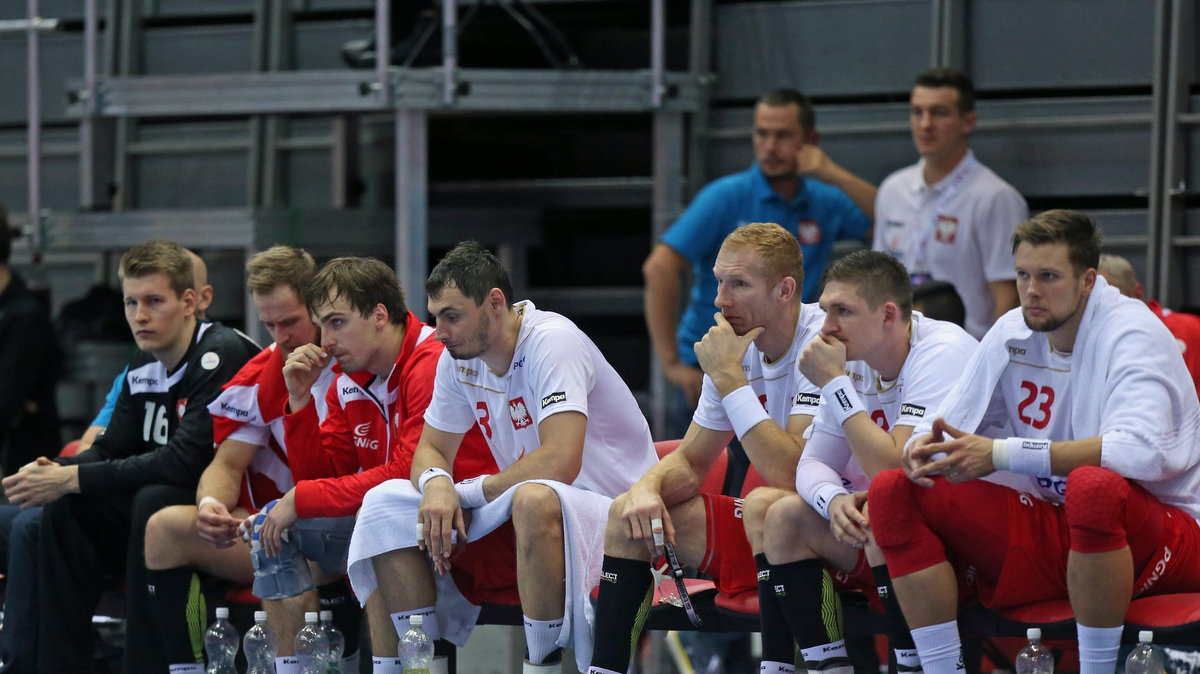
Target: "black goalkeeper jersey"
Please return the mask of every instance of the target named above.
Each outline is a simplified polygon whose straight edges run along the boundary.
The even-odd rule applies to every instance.
[[[194,488],[213,456],[213,425],[206,407],[221,393],[221,387],[260,349],[243,333],[216,323],[198,322],[191,344],[178,365],[170,371],[149,353],[139,350],[129,364],[110,424],[88,452],[58,460],[65,465],[79,464],[79,486],[82,494],[103,494],[136,489],[144,485],[159,484]]]

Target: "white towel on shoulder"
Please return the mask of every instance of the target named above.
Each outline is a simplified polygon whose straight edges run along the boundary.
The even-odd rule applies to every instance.
[[[1102,436],[1101,466],[1135,480],[1163,502],[1180,508],[1200,521],[1200,401],[1173,336],[1141,301],[1125,297],[1099,276],[1088,300],[1073,349],[1074,359],[1071,370],[1071,423],[1075,438],[1057,438],[1063,440]],[[931,431],[932,421],[940,415],[952,426],[972,433],[978,429],[1009,359],[1009,347],[1020,348],[1031,340],[1047,338],[1026,326],[1020,307],[1003,315],[986,335],[937,414],[928,416],[914,429],[913,438]],[[1012,486],[1011,475],[998,474],[995,480]]]

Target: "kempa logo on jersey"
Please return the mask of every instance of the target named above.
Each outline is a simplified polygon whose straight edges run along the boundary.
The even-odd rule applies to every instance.
[[[1026,349],[1018,347],[1012,346],[1008,346],[1007,349],[1011,356],[1022,356],[1026,355]]]
[[[358,386],[343,386],[341,390],[341,396],[357,395],[361,395],[362,391]]]
[[[901,405],[900,414],[904,415],[922,417],[925,415],[926,408],[922,406],[905,403]]]
[[[614,572],[602,572],[600,580],[605,582],[616,583],[618,582],[618,574]]]
[[[554,392],[541,399],[541,408],[544,409],[548,406],[554,404],[566,401],[567,397],[566,392]]]
[[[472,368],[460,365],[458,369],[463,376],[470,377],[474,377],[478,375],[478,371]]]
[[[863,381],[863,376],[856,372],[850,372],[848,369],[846,372],[846,376],[850,378],[850,381]]]
[[[250,410],[245,410],[234,406],[226,402],[221,402],[220,407],[222,411],[239,419],[244,418],[248,418],[250,414]]]
[[[801,404],[813,406],[818,406],[821,399],[821,395],[812,393],[802,392],[797,394],[795,404]]]
[[[356,447],[364,448],[372,450],[378,450],[379,442],[377,439],[373,439],[366,437],[370,431],[371,422],[365,422],[359,424],[354,427],[354,443]]]
[[[853,408],[848,396],[844,390],[840,389],[834,392],[834,394],[843,412],[844,411],[848,411]]]
[[[143,385],[152,387],[156,387],[160,384],[158,378],[152,377],[141,376],[134,374],[136,375],[130,375],[130,383],[137,385]]]

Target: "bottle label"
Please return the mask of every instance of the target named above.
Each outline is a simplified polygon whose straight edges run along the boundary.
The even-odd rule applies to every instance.
[[[430,668],[426,667],[404,667],[402,670],[402,674],[430,674]]]

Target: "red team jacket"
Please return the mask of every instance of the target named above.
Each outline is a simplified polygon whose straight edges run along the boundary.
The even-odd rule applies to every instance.
[[[273,343],[261,351],[243,366],[222,388],[222,393],[209,409],[212,416],[214,448],[248,423],[270,428],[272,432],[266,446],[262,446],[242,478],[238,504],[253,514],[270,501],[280,497],[294,485],[285,449],[279,440],[282,436],[280,430],[282,411],[288,400],[288,392],[282,376],[283,355]]]
[[[424,425],[423,415],[431,399],[437,363],[445,347],[432,336],[433,330],[408,311],[405,322],[405,335],[401,350],[384,388],[370,372],[339,373],[326,394],[327,416],[320,424],[313,403],[298,412],[284,414],[283,427],[289,462],[296,482],[295,505],[300,518],[349,516],[357,513],[366,491],[388,479],[409,479],[413,454]],[[477,425],[465,435],[452,468],[456,480],[499,471]],[[286,411],[287,393],[277,410]]]

